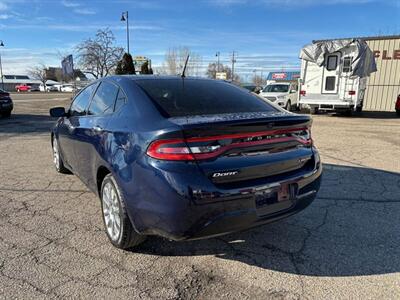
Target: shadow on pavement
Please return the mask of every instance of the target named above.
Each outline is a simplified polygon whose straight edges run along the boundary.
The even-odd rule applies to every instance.
[[[50,132],[51,127],[56,123],[56,119],[49,116],[42,115],[26,114],[12,114],[10,118],[0,118],[0,133],[18,134],[33,133],[43,133]]]
[[[168,256],[198,256],[211,255],[224,259],[232,260],[262,268],[289,273],[313,276],[359,276],[400,272],[400,174],[373,169],[325,164],[322,186],[317,198],[312,205],[297,215],[287,219],[243,232],[206,240],[183,242],[172,242],[159,238],[151,238],[139,248],[132,251],[155,255]]]

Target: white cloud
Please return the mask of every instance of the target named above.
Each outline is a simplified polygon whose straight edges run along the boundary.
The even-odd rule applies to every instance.
[[[6,3],[2,1],[0,1],[0,11],[4,11],[8,9],[8,7]]]
[[[76,8],[82,6],[79,3],[67,1],[65,0],[64,0],[61,2],[63,6],[70,8]]]
[[[68,0],[63,0],[61,3],[64,7],[72,9],[73,12],[77,14],[86,15],[92,15],[96,14],[96,11],[92,9],[85,7],[81,4],[76,2],[66,1]]]
[[[92,15],[97,13],[94,10],[86,8],[77,8],[73,10],[75,13],[85,15]]]
[[[345,0],[331,0],[327,1],[323,0],[270,0],[207,0],[205,1],[215,6],[224,6],[226,7],[238,5],[271,5],[275,6],[278,5],[284,7],[314,6],[338,5],[339,4],[352,4],[356,5],[358,4],[377,3],[377,2],[385,4],[394,5],[398,4],[398,0]]]
[[[0,14],[0,20],[6,20],[12,17],[10,16],[12,15],[7,14]]]

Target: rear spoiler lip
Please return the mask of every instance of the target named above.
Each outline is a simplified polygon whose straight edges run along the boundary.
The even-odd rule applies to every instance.
[[[293,120],[297,119],[300,121],[307,122],[311,120],[311,116],[305,115],[295,114],[287,112],[266,112],[264,113],[251,113],[233,114],[211,115],[199,115],[184,117],[176,117],[168,118],[168,122],[169,121],[174,124],[186,127],[207,125],[212,124],[216,124],[220,125],[229,124],[236,123],[234,124],[247,123],[256,123],[270,121],[282,121],[286,119],[289,120]]]

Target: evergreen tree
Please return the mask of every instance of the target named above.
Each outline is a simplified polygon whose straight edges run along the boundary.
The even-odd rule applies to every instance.
[[[148,67],[148,63],[147,61],[143,63],[141,67],[141,74],[150,74],[150,71]]]
[[[126,74],[136,74],[135,72],[135,68],[133,62],[132,56],[130,54],[126,53],[125,53],[122,58],[118,63],[115,72],[115,74],[121,75]]]
[[[123,74],[122,67],[122,60],[119,60],[116,67],[115,72],[116,75],[121,75]]]

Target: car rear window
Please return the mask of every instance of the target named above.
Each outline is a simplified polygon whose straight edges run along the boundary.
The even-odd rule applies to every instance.
[[[135,81],[145,92],[158,108],[163,115],[167,117],[177,117],[199,115],[207,115],[229,113],[260,112],[273,111],[277,110],[257,96],[246,90],[223,81],[218,81],[195,79],[156,79],[152,80],[148,79]]]

